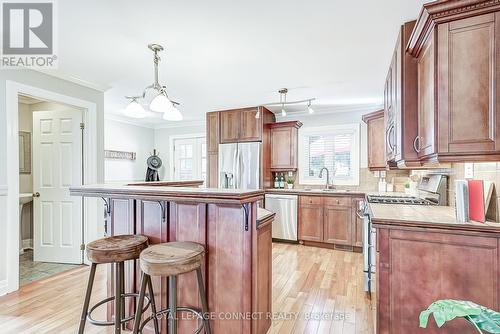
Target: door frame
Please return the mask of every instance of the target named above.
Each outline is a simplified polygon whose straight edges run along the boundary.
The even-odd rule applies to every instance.
[[[173,135],[169,136],[169,168],[168,172],[170,179],[174,179],[174,173],[175,161],[174,148],[175,140],[180,139],[201,138],[205,138],[206,141],[206,134],[204,133],[192,133],[194,134]]]
[[[6,115],[7,135],[6,139],[7,149],[7,191],[7,234],[7,250],[6,254],[7,282],[0,282],[0,295],[14,291],[19,289],[19,198],[19,163],[18,158],[19,147],[18,132],[19,128],[18,95],[23,94],[46,100],[72,105],[83,109],[83,121],[85,125],[83,140],[84,145],[83,154],[83,178],[85,184],[97,183],[97,165],[98,155],[96,143],[97,139],[97,107],[95,103],[16,82],[6,80]],[[97,200],[85,198],[83,204],[83,232],[84,244],[99,237],[98,224],[95,223],[96,215],[99,206]]]

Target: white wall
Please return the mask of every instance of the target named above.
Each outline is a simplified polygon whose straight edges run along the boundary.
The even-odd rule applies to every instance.
[[[159,151],[159,155],[162,160],[163,165],[159,172],[161,180],[170,180],[170,139],[172,136],[187,135],[205,133],[206,129],[204,123],[199,123],[199,124],[173,128],[156,129],[154,138],[155,148]]]
[[[28,70],[0,70],[0,189],[6,189],[7,196],[0,195],[0,241],[0,295],[6,292],[10,281],[15,278],[19,268],[12,268],[13,258],[18,256],[13,252],[12,243],[18,244],[16,240],[6,240],[6,236],[12,234],[12,219],[17,219],[17,214],[13,218],[6,208],[17,205],[18,199],[9,195],[18,191],[18,180],[8,180],[9,173],[13,173],[12,168],[17,165],[6,160],[7,154],[12,148],[7,148],[7,139],[17,135],[18,128],[7,126],[7,101],[6,94],[7,80],[78,99],[87,101],[95,104],[97,113],[96,118],[97,123],[95,145],[98,156],[95,167],[97,181],[101,183],[104,179],[104,161],[103,157],[104,139],[104,96],[102,92],[67,81],[39,72]],[[98,224],[97,229],[102,229],[102,224]],[[100,217],[102,211],[98,211]]]
[[[105,159],[105,182],[126,181],[143,181],[145,177],[147,166],[146,161],[155,146],[155,133],[154,129],[149,128],[109,119],[105,119],[105,129],[104,133],[105,141],[104,146],[106,150],[112,150],[132,152],[136,152],[136,160]]]

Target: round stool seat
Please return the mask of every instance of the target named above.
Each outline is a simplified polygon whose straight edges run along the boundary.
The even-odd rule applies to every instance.
[[[174,276],[192,271],[200,267],[202,263],[202,259],[204,254],[204,247],[198,243],[190,242],[170,242],[151,246],[141,252],[140,257],[140,266],[143,272],[151,276]]]
[[[106,263],[121,262],[129,260],[138,259],[142,251],[148,247],[148,237],[141,235],[118,235],[120,236],[115,236],[99,239],[89,243],[86,247],[87,257],[93,263]]]

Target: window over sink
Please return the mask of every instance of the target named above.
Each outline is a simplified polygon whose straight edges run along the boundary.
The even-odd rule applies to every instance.
[[[299,183],[309,185],[324,185],[326,181],[326,175],[319,179],[320,170],[324,167],[328,169],[330,177],[330,182],[336,185],[359,185],[359,147],[360,143],[359,124],[346,124],[342,125],[319,127],[305,127],[299,130]]]

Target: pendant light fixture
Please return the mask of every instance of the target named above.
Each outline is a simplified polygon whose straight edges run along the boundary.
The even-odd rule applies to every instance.
[[[154,54],[153,62],[154,64],[154,82],[145,88],[141,96],[127,96],[125,97],[131,101],[125,110],[125,115],[136,118],[142,118],[146,116],[144,109],[138,101],[140,99],[144,99],[148,90],[153,90],[157,94],[151,102],[149,108],[151,111],[163,113],[163,119],[170,121],[180,121],[184,118],[178,109],[177,110],[178,103],[170,99],[166,91],[166,86],[159,84],[158,65],[161,59],[158,54],[165,49],[160,44],[149,44],[148,47]]]
[[[279,106],[281,111],[281,116],[285,118],[288,114],[286,107],[290,105],[299,104],[306,104],[307,108],[307,113],[311,114],[315,113],[311,105],[312,101],[316,101],[316,98],[311,98],[302,100],[292,101],[287,101],[287,96],[288,90],[287,88],[283,88],[279,90],[278,91],[278,92],[280,96],[280,100],[279,102],[267,103],[263,105],[266,106]],[[258,111],[255,117],[260,119],[260,114]]]
[[[285,108],[286,100],[286,95],[288,91],[288,89],[286,88],[282,88],[284,89],[279,90],[281,106],[281,115],[282,117],[286,117],[287,115]]]
[[[314,111],[311,106],[311,101],[308,102],[308,106],[307,108],[308,114],[313,114],[314,112]]]

